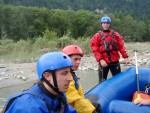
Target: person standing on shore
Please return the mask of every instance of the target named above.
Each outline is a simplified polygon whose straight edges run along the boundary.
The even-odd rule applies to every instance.
[[[68,55],[71,59],[74,65],[75,66],[71,67],[71,71],[70,71],[73,78],[73,80],[70,84],[67,92],[66,93],[68,103],[74,107],[77,111],[79,113],[100,113],[99,107],[101,106],[95,102],[97,101],[94,100],[95,104],[95,105],[91,103],[93,102],[88,100],[90,99],[84,98],[84,94],[82,88],[82,87],[78,80],[79,78],[77,77],[75,72],[78,68],[81,62],[81,58],[82,58],[84,54],[82,50],[79,46],[75,45],[69,45],[65,47],[64,47],[61,52],[62,52]]]
[[[52,52],[43,55],[39,58],[36,64],[36,68],[39,81],[39,82],[30,88],[21,92],[11,96],[7,102],[6,105],[3,110],[2,113],[77,113],[75,109],[67,103],[66,97],[64,93],[65,92],[66,92],[68,88],[71,81],[73,80],[71,76],[70,75],[70,67],[74,66],[70,58],[66,55],[60,52]]]
[[[97,62],[98,62],[99,68],[98,70],[99,74],[99,84],[102,81],[106,80],[108,75],[109,69],[111,72],[113,77],[114,76],[122,71],[121,70],[119,60],[120,58],[119,51],[124,59],[124,63],[127,64],[129,63],[128,55],[126,49],[124,45],[124,41],[122,37],[119,33],[115,31],[110,29],[111,25],[111,21],[110,17],[106,16],[105,16],[101,18],[100,21],[102,27],[102,31],[98,31],[92,38],[91,37],[90,44],[92,51],[93,52]]]

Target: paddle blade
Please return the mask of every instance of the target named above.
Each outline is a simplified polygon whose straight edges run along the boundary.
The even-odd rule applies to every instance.
[[[139,93],[135,96],[137,97],[133,97],[135,98],[131,101],[134,102],[135,102],[139,100],[143,100],[142,99]]]
[[[145,93],[140,91],[141,92],[138,92],[136,91],[133,96],[132,102],[135,102],[142,99],[150,99],[150,96],[149,95]]]

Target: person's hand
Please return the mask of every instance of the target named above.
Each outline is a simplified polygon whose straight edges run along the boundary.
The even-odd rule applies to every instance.
[[[94,94],[90,94],[90,95],[86,97],[88,100],[89,98],[89,100],[95,108],[96,109],[92,112],[95,113],[102,113],[102,111],[100,103],[98,101],[99,97],[98,96]]]
[[[139,100],[135,102],[134,103],[140,106],[141,105],[150,105],[150,99],[141,99],[143,100]]]
[[[102,59],[101,58],[100,63],[102,67],[106,67],[107,65],[107,63]]]
[[[125,58],[124,61],[124,62],[126,65],[130,63],[129,58]]]
[[[92,113],[102,113],[102,110],[100,104],[98,102],[94,102],[92,103],[95,108],[95,111]]]

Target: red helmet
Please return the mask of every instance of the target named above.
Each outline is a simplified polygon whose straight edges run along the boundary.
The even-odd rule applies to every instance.
[[[65,47],[64,47],[61,52],[62,52],[68,55],[68,56],[72,55],[77,54],[81,55],[82,58],[84,54],[82,50],[79,46],[75,45],[69,45]]]

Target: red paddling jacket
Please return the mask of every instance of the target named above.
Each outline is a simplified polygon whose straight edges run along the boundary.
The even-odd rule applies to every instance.
[[[119,52],[120,52],[123,58],[127,58],[128,56],[126,49],[124,45],[124,41],[121,35],[120,36],[118,32],[111,30],[107,30],[109,31],[100,31],[94,35],[90,41],[90,43],[92,51],[93,52],[97,62],[100,62],[101,58],[102,59],[106,61],[106,63],[110,63],[114,62],[119,61],[120,57]]]

